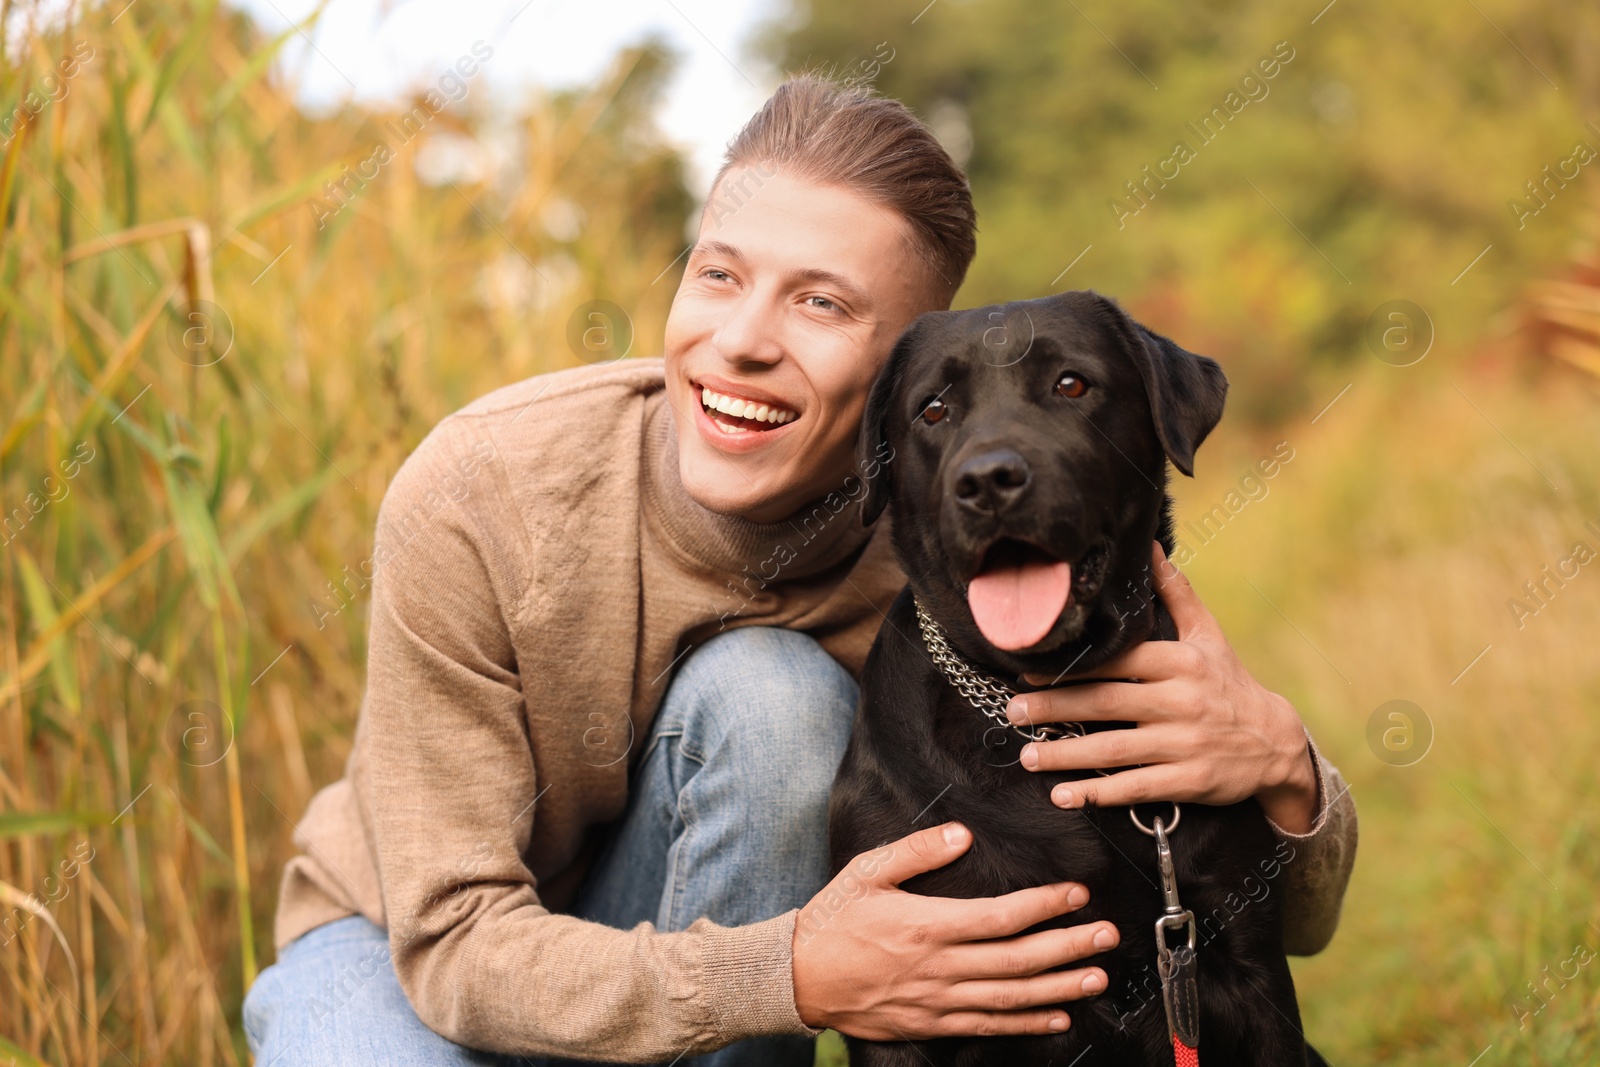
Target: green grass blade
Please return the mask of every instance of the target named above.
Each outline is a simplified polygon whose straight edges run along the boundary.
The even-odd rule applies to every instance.
[[[13,1063],[17,1067],[51,1067],[44,1061],[40,1060],[13,1043],[0,1037],[0,1054],[4,1054],[7,1058],[8,1067]]]
[[[224,86],[212,101],[212,114],[219,117],[244,90],[260,79],[288,41],[311,29],[319,17],[321,8],[299,26],[292,25],[255,52],[248,61]]]
[[[0,813],[0,839],[8,839],[28,835],[58,834],[87,827],[109,825],[114,817],[111,813],[97,812],[30,812],[8,811]]]
[[[59,701],[76,714],[81,711],[81,697],[78,685],[75,648],[70,627],[61,633],[50,642],[50,676]],[[39,629],[44,630],[56,622],[58,615],[54,597],[47,581],[26,549],[17,545],[18,573],[22,581],[26,601]]]
[[[325,467],[313,476],[272,502],[232,535],[225,544],[225,554],[230,563],[236,563],[255,541],[264,533],[293,518],[316,501],[337,474],[333,468]]]

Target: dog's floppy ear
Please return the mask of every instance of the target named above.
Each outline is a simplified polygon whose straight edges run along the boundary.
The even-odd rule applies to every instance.
[[[900,336],[871,387],[863,415],[857,449],[858,467],[866,487],[861,509],[862,525],[871,525],[887,507],[892,490],[891,468],[894,457],[888,438],[888,420],[909,355],[917,342],[917,335],[930,315],[925,314],[913,322]]]
[[[1127,349],[1138,368],[1145,385],[1158,437],[1169,459],[1184,475],[1192,477],[1194,454],[1222,416],[1228,383],[1220,365],[1214,359],[1191,352],[1133,320],[1116,302],[1095,294],[1114,318]]]

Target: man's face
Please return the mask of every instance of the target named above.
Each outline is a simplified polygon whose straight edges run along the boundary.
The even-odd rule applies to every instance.
[[[677,424],[681,479],[690,495],[709,510],[774,523],[837,487],[852,468],[859,425],[870,384],[899,334],[918,313],[935,308],[931,267],[914,251],[905,222],[893,210],[873,204],[847,189],[794,179],[782,172],[737,167],[726,174],[709,202],[665,327],[666,390]]]

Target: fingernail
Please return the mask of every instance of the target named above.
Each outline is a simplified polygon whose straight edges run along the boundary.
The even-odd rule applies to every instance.
[[[956,823],[952,823],[945,826],[943,836],[948,845],[955,846],[963,845],[967,838],[967,831],[965,827]]]
[[[1007,716],[1012,723],[1026,723],[1026,699],[1021,696],[1015,696],[1009,702],[1007,708]]]
[[[1050,1030],[1058,1032],[1066,1030],[1069,1025],[1069,1020],[1067,1016],[1063,1015],[1056,1015],[1051,1017],[1049,1024]]]
[[[1068,890],[1067,901],[1070,906],[1076,908],[1081,907],[1088,902],[1089,896],[1087,889],[1080,885],[1074,885]]]
[[[1052,801],[1061,807],[1066,808],[1072,807],[1074,799],[1072,791],[1064,787],[1058,787],[1052,791]]]
[[[1116,942],[1116,938],[1110,930],[1102,928],[1093,936],[1093,943],[1096,948],[1102,950],[1106,950],[1112,948]]]
[[[1024,746],[1020,754],[1020,764],[1027,769],[1036,769],[1038,762],[1038,757],[1036,747],[1031,743]]]
[[[1082,988],[1085,993],[1097,993],[1105,988],[1105,980],[1103,976],[1097,972],[1087,975],[1082,982]]]

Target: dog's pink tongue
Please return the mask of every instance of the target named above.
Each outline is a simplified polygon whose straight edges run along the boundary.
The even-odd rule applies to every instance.
[[[1046,636],[1065,607],[1070,596],[1071,566],[1064,562],[1031,562],[1016,566],[995,568],[975,576],[969,583],[967,595],[970,610],[981,632],[995,647],[1006,650],[1020,650],[1034,645]]]

